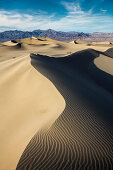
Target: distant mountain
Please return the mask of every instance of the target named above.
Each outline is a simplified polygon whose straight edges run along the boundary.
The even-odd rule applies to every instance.
[[[27,31],[20,31],[16,30],[12,31],[5,31],[0,33],[0,42],[2,42],[10,40],[21,39],[30,37],[34,36],[35,37],[47,37],[58,40],[65,41],[71,41],[77,38],[85,37],[89,37],[89,34],[81,32],[67,32],[57,31],[49,29],[47,30],[35,30],[31,32]]]
[[[3,42],[11,40],[20,39],[31,37],[33,36],[34,37],[47,37],[58,40],[63,41],[72,41],[76,39],[79,39],[91,41],[94,40],[96,41],[103,40],[101,41],[105,40],[112,41],[113,39],[113,33],[106,33],[96,32],[91,34],[91,33],[75,32],[67,32],[57,31],[50,29],[46,30],[42,30],[38,29],[39,30],[35,30],[31,32],[29,31],[21,31],[15,30],[0,32],[0,42]]]
[[[95,32],[90,35],[93,37],[97,37],[100,38],[98,37],[102,38],[106,38],[104,37],[111,38],[112,37],[113,39],[113,33],[101,32]]]

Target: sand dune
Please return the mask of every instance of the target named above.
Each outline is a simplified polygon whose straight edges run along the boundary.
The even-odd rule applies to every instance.
[[[0,61],[2,61],[17,57],[18,57],[24,54],[27,55],[28,55],[31,53],[37,53],[43,55],[48,55],[52,57],[63,57],[75,52],[83,50],[88,48],[87,44],[78,44],[62,42],[50,39],[51,38],[43,37],[35,38],[37,37],[30,37],[32,38],[27,38],[19,40],[13,40],[9,42],[9,41],[4,43],[3,45],[1,42],[0,47]],[[90,46],[90,48],[101,51],[105,51],[109,49],[111,47],[109,46],[96,46],[92,45],[94,46]],[[13,43],[13,47],[12,45]]]
[[[47,43],[56,42],[54,43],[58,42],[59,42],[59,41],[51,39],[47,37],[41,37],[35,38],[37,37],[30,37],[32,38],[28,38],[17,40],[13,40],[13,42],[21,43],[30,44],[36,44],[34,45],[39,44]],[[60,43],[61,43],[61,42],[60,41]]]
[[[96,58],[94,62],[97,67],[101,70],[108,73],[109,74],[113,76],[113,59],[110,58],[103,55],[101,55],[97,58]]]
[[[18,43],[15,42],[15,43],[11,41],[6,41],[8,42],[1,43],[1,45],[10,46],[14,46],[18,44]]]
[[[92,74],[96,81],[98,81],[103,87],[107,89],[111,92],[113,93],[113,59],[104,55],[101,54],[99,57],[94,60],[94,62],[92,62],[89,66],[89,70],[91,74]]]
[[[30,61],[30,56],[26,56],[19,58],[6,61],[0,63],[0,79],[1,77],[0,86],[0,121],[1,119],[0,126],[0,150],[1,154],[0,159],[0,170],[11,170],[15,169],[20,157],[24,150],[26,146],[37,131],[39,129],[43,127],[48,128],[56,119],[60,114],[63,110],[65,106],[65,103],[63,98],[56,89],[52,83],[45,78],[31,66]]]
[[[108,56],[113,58],[113,48],[110,48],[104,52],[106,53],[104,54],[108,55]]]
[[[31,55],[31,64],[39,71],[54,83],[57,88],[63,96],[66,102],[66,107],[64,111],[48,130],[43,130],[37,133],[26,148],[17,166],[17,170],[26,169],[65,169],[112,169],[112,146],[113,138],[111,128],[113,122],[109,123],[112,117],[113,109],[113,96],[93,81],[91,77],[84,73],[86,66],[81,70],[77,73],[75,67],[73,67],[73,63],[76,59],[76,53],[71,56],[64,58],[48,58],[47,56],[35,55]],[[85,51],[86,55],[90,51]],[[95,58],[95,52],[94,54],[92,58]]]
[[[90,45],[90,49],[86,44],[77,44],[57,41],[44,37],[33,37],[21,40],[14,40],[0,45],[0,60],[2,61],[0,64],[0,75],[1,79],[0,84],[0,108],[1,112],[0,116],[1,120],[0,124],[1,136],[0,149],[1,153],[0,160],[0,170],[11,170],[15,169],[20,170],[46,170],[60,170],[65,169],[74,170],[88,169],[92,170],[96,169],[101,170],[113,169],[113,153],[112,149],[113,139],[113,96],[112,92],[113,82],[113,67],[112,50],[109,45],[105,46],[94,45]],[[17,44],[21,44],[20,48],[16,49]]]
[[[7,45],[3,45],[2,48],[3,46],[3,50],[10,50],[23,49],[23,47],[21,43],[15,43],[12,45],[8,45],[10,44]]]
[[[109,46],[113,47],[113,44],[112,43],[108,41],[105,41],[101,42],[103,41],[99,42],[98,41],[96,42],[92,42],[88,41],[90,42],[81,40],[77,39],[79,40],[75,40],[74,43],[77,44],[86,44],[88,46],[100,46],[107,47],[107,46],[111,47]]]
[[[90,42],[79,40],[80,39],[76,40],[73,42],[76,44],[88,44]]]

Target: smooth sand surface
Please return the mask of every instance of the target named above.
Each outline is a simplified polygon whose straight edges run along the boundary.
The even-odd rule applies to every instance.
[[[0,160],[0,170],[11,170],[15,169],[20,170],[58,170],[67,169],[65,170],[97,169],[101,170],[108,169],[113,170],[113,153],[112,149],[113,139],[113,96],[112,85],[113,79],[112,60],[112,50],[111,46],[107,45],[100,46],[96,45],[91,45],[90,47],[86,44],[77,44],[57,41],[44,37],[33,37],[27,39],[11,41],[4,44],[0,44],[0,97],[0,141],[0,149],[1,153]]]
[[[59,93],[52,83],[44,77],[31,66],[30,61],[30,56],[25,56],[17,59],[13,59],[0,63],[0,154],[0,170],[11,170],[15,169],[20,157],[24,150],[27,145],[33,136],[34,136],[38,129],[43,128],[41,127],[47,128],[56,120],[65,107],[65,102],[63,98]]]
[[[108,57],[104,55],[100,55],[99,57],[94,60],[94,64],[101,70],[113,76],[113,59]]]

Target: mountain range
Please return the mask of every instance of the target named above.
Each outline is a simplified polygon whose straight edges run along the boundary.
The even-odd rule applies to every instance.
[[[39,30],[30,31],[26,31],[12,30],[1,32],[0,33],[0,42],[3,42],[11,40],[20,39],[31,37],[33,36],[34,37],[48,37],[56,40],[65,41],[72,41],[76,39],[80,39],[88,41],[113,41],[113,33],[100,32],[90,33],[76,32],[72,31],[74,32],[67,32],[57,31],[50,29],[46,30],[42,30],[38,29]]]

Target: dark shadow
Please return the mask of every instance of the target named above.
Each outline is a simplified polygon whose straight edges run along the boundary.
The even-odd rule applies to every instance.
[[[110,48],[103,53],[110,57],[113,58],[113,48]]]
[[[55,44],[57,45],[51,48],[56,49],[65,49],[65,46],[64,46],[60,44]]]
[[[45,40],[40,38],[36,38],[40,41],[47,41],[45,38]]]
[[[86,50],[79,53],[75,53],[69,56],[61,58],[55,58],[36,54],[38,55],[31,54],[31,63],[34,68],[43,75],[51,81],[65,99],[66,105],[65,109],[51,127],[45,131],[41,131],[36,134],[30,142],[26,148],[17,166],[17,170],[27,169],[38,170],[38,169],[42,170],[46,169],[51,170],[60,170],[64,169],[68,170],[87,169],[112,169],[112,136],[111,129],[113,129],[113,95],[103,88],[97,84],[93,80],[89,75],[87,66],[94,58],[98,56],[98,52],[91,50]],[[80,62],[80,61],[83,62],[81,67]],[[86,61],[84,55],[86,55]]]
[[[94,78],[95,82],[99,84],[99,85],[107,90],[113,94],[113,75],[109,74],[108,73],[101,70],[97,67],[96,66],[93,61],[92,63],[90,63],[89,67],[89,71],[91,74],[92,78]]]
[[[17,41],[15,40],[10,40],[12,41],[10,42],[17,43]]]
[[[49,44],[28,44],[27,45],[39,47],[46,46]]]
[[[89,49],[88,50],[84,50],[70,55],[66,57],[57,58],[45,56],[43,55],[37,55],[31,54],[31,62],[32,66],[40,72],[51,81],[53,82],[53,83],[65,98],[65,92],[63,95],[62,91],[58,85],[57,87],[57,80],[62,82],[64,78],[65,82],[66,83],[63,83],[72,92],[72,94],[80,97],[91,107],[98,112],[97,116],[100,115],[105,118],[105,121],[111,122],[113,123],[113,113],[113,95],[111,94],[112,90],[113,76],[109,76],[108,74],[103,72],[102,74],[103,78],[103,82],[101,84],[97,75],[97,79],[93,77],[90,73],[89,66],[92,61],[97,57],[99,56],[100,52],[95,50]],[[104,81],[108,81],[107,83]]]

